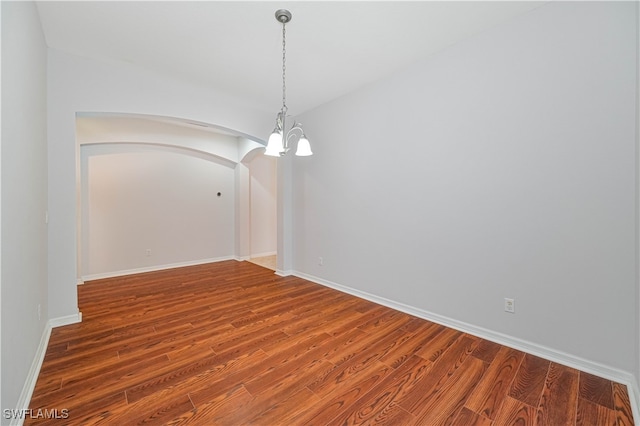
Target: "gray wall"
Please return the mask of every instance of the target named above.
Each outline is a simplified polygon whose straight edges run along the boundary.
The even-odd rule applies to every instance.
[[[1,178],[2,209],[1,216],[1,257],[2,309],[1,314],[2,408],[15,408],[37,350],[48,317],[47,308],[47,228],[45,222],[47,203],[46,87],[46,48],[35,4],[31,2],[2,2],[2,145]],[[40,319],[37,312],[39,304],[41,308]]]
[[[302,273],[461,322],[638,375],[638,344],[636,264],[636,182],[637,4],[630,2],[564,2],[549,4],[449,48],[389,78],[309,112],[300,118],[314,143],[314,156],[294,165],[294,269]],[[515,315],[503,311],[504,297],[515,298]]]
[[[81,216],[87,220],[83,233],[83,278],[124,273],[198,261],[204,262],[234,257],[234,233],[235,175],[233,166],[194,156],[187,150],[175,152],[162,146],[108,144],[104,145],[87,145],[82,147],[83,164],[87,166],[86,190],[87,200]]]
[[[251,177],[250,180],[250,201],[251,221],[250,225],[251,241],[251,256],[256,257],[274,254],[277,250],[277,225],[276,204],[277,194],[276,190],[277,162],[276,158],[258,154],[247,164],[249,168]]]

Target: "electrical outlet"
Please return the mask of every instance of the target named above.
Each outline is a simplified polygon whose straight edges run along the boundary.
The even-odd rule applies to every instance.
[[[323,266],[323,257],[319,257],[318,260],[318,264],[319,266]]]
[[[505,312],[514,313],[515,313],[515,303],[514,299],[509,298],[505,298],[504,301],[504,308]]]
[[[148,256],[151,256],[151,249],[146,249],[145,253],[147,257]]]
[[[37,308],[38,320],[41,320],[41,304],[38,304]]]

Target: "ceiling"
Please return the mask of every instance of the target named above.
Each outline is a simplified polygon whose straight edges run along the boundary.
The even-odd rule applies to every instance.
[[[84,1],[60,2],[37,2],[47,46],[76,55],[111,62],[123,62],[226,92],[266,111],[280,110],[282,98],[282,27],[273,16],[276,9],[287,8],[294,16],[286,27],[287,39],[287,103],[290,113],[299,114],[390,74],[476,33],[540,6],[545,2],[505,1],[501,2],[413,1],[336,2],[324,1],[309,2],[181,1],[104,2]]]

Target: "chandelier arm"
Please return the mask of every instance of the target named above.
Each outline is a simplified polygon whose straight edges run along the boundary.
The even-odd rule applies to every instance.
[[[287,132],[287,136],[286,137],[288,142],[291,138],[291,137],[295,136],[295,130],[300,130],[300,134],[299,137],[303,136],[302,135],[302,132],[300,128],[292,128]]]
[[[298,123],[294,122],[293,127],[289,130],[287,131],[286,136],[286,140],[285,145],[287,150],[290,149],[289,144],[289,139],[295,135],[296,131],[298,131],[301,133],[297,136],[300,138],[304,135],[304,132],[302,128],[300,123]]]

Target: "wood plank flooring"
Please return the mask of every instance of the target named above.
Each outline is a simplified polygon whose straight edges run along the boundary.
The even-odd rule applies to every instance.
[[[54,329],[30,405],[33,413],[24,424],[111,425],[159,424],[228,425],[327,425],[352,424],[435,425],[633,425],[631,409],[625,386],[329,289],[295,277],[277,277],[272,271],[247,262],[230,261],[89,282],[77,288],[84,322]],[[46,419],[48,411],[66,419]]]

